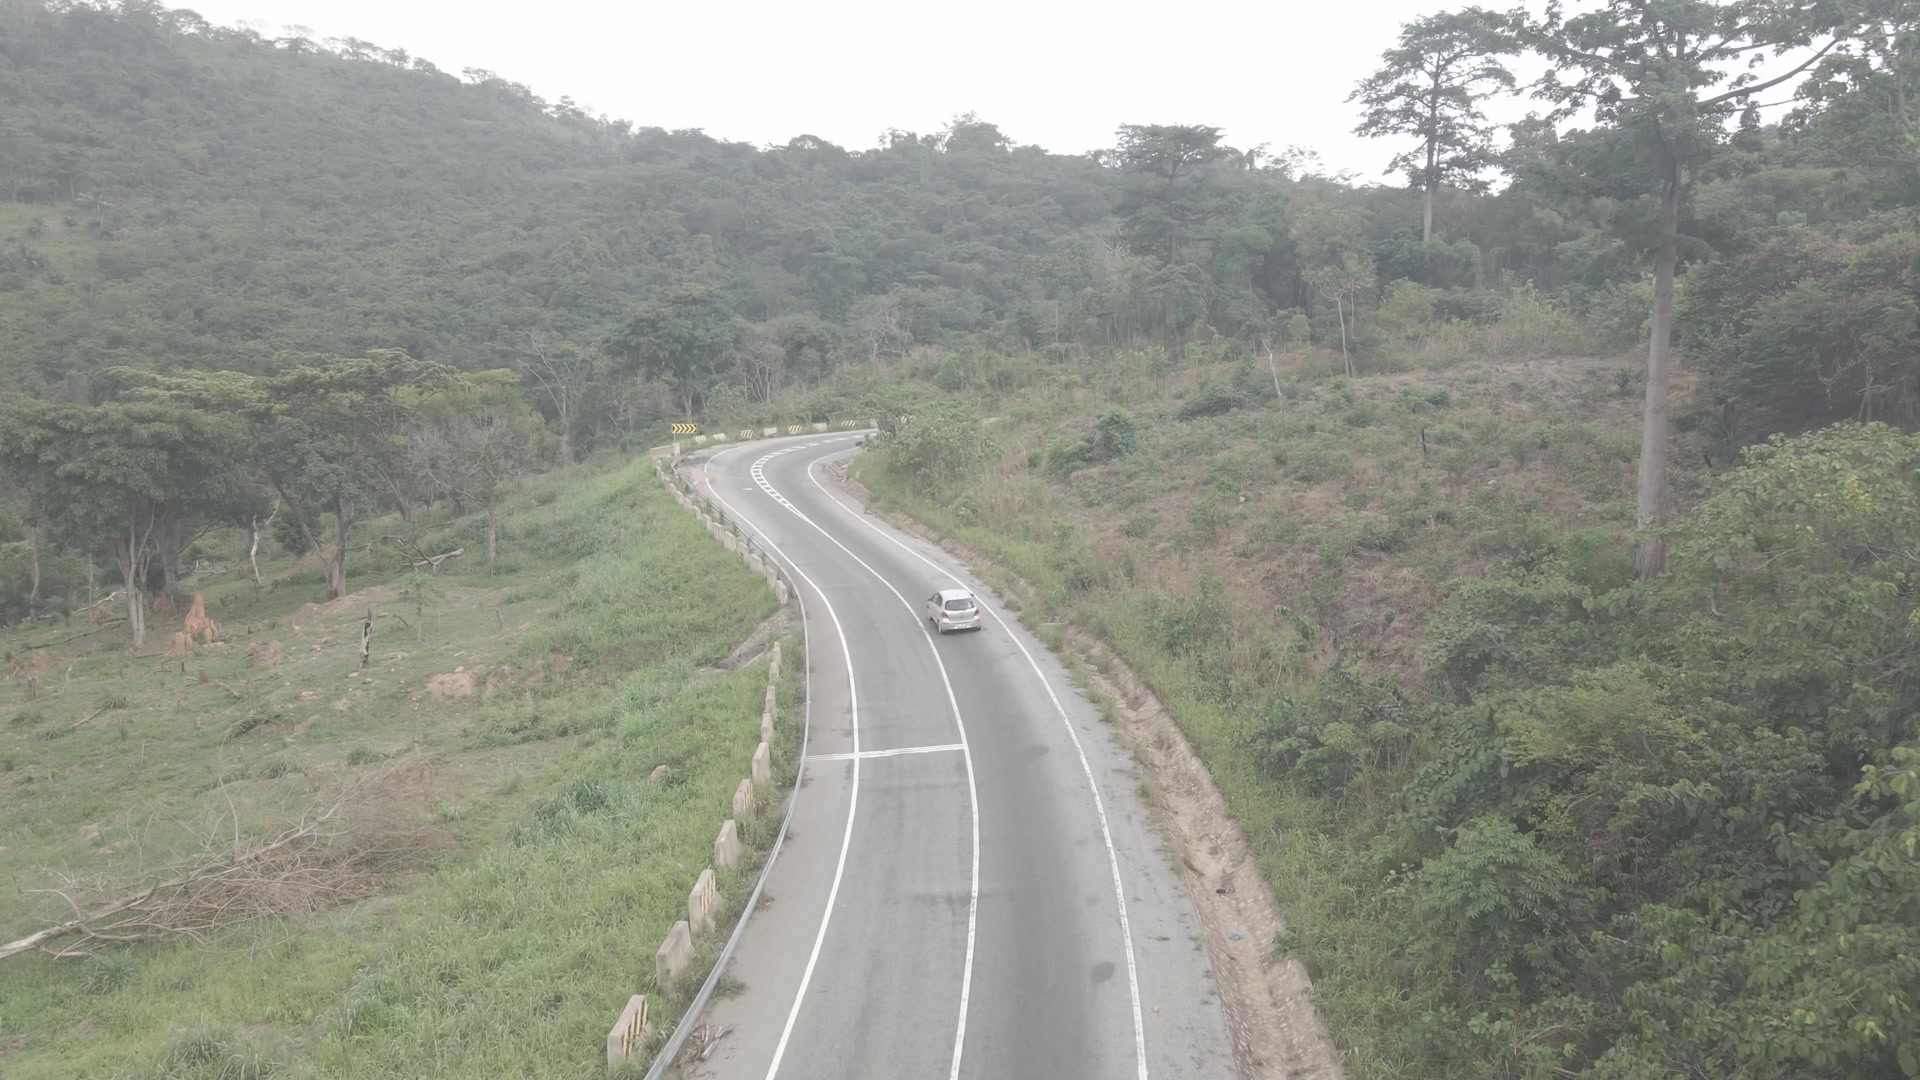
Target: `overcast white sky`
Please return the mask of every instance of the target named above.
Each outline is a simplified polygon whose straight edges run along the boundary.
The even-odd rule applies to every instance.
[[[1465,0],[1362,0],[1298,3],[1213,0],[1052,4],[1010,0],[766,2],[698,3],[464,0],[172,0],[221,26],[245,22],[271,37],[289,25],[307,26],[317,38],[353,36],[425,57],[449,72],[479,66],[526,85],[551,102],[567,94],[583,106],[642,125],[701,128],[716,137],[767,144],[808,132],[855,150],[872,146],[889,126],[926,133],[969,110],[996,124],[1014,140],[1072,154],[1110,145],[1120,123],[1204,123],[1224,127],[1229,145],[1310,146],[1335,170],[1351,169],[1361,181],[1377,180],[1396,147],[1352,136],[1357,113],[1344,99],[1410,17],[1458,6]],[[1528,105],[1511,102],[1493,110],[1503,120],[1523,115]]]

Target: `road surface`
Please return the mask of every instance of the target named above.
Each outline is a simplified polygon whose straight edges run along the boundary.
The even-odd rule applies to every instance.
[[[881,525],[824,475],[824,464],[854,453],[858,436],[821,435],[735,445],[683,463],[682,472],[784,564],[800,595],[808,641],[811,742],[789,836],[727,973],[740,990],[709,1005],[706,1020],[728,1034],[690,1074],[733,1080],[1148,1080],[1227,1080],[1235,1074],[1225,1021],[1192,907],[1137,794],[1137,773],[1112,732],[1055,661],[982,584],[941,550]],[[926,597],[956,583],[978,595],[988,610],[981,631],[936,636],[921,614]]]

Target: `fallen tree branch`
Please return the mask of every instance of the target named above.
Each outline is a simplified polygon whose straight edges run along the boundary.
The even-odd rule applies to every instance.
[[[266,723],[266,719],[250,711],[246,717],[230,725],[222,735],[223,742],[237,738]]]
[[[94,635],[114,628],[125,622],[126,618],[115,618],[93,629],[55,641],[39,644],[30,644],[21,646],[24,651],[50,648]]]
[[[392,535],[382,535],[376,542],[389,542],[400,548],[404,556],[410,560],[422,560],[428,557],[425,552],[412,542],[403,537]]]
[[[445,561],[462,556],[464,552],[464,548],[457,548],[452,551],[440,555],[428,557],[414,561],[412,565],[416,567],[426,566],[434,574]]]
[[[376,799],[403,767],[398,765],[349,786],[278,830],[249,840],[211,826],[202,833],[200,851],[162,872],[158,881],[92,902],[84,895],[96,891],[70,879],[55,887],[30,891],[57,898],[69,916],[0,946],[0,960],[35,952],[61,958],[90,958],[99,947],[180,936],[201,942],[217,931],[259,919],[301,915],[364,896],[426,849],[428,833],[422,828],[400,824],[405,816]]]

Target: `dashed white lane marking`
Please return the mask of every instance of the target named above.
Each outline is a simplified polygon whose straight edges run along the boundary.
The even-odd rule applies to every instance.
[[[792,1006],[787,1017],[765,1079],[774,1080],[790,1040],[797,1016],[814,972],[836,903],[848,856],[856,816],[860,779],[858,698],[851,650],[847,642],[843,627],[824,591],[782,550],[757,529],[763,544],[774,553],[819,596],[834,626],[842,648],[848,682],[850,718],[855,756],[847,818],[842,843],[823,915]],[[710,495],[739,520],[737,513],[719,494],[710,478],[706,478]],[[757,475],[760,462],[753,467]],[[752,528],[742,520],[743,527]]]
[[[1052,702],[1074,746],[1092,795],[1104,840],[1112,878],[1124,948],[1131,998],[1138,1080],[1148,1080],[1144,1027],[1135,953],[1118,858],[1102,796],[1080,739],[1061,701],[1030,651],[993,608],[982,604],[1024,656]],[[843,502],[829,491],[814,474],[814,466],[831,454],[808,464],[807,474],[811,483],[827,498],[856,520],[912,557],[961,586],[967,587],[948,570],[931,561],[872,522],[863,514]]]
[[[960,743],[863,751],[852,753],[836,753],[811,755],[806,759],[810,762],[827,762],[890,757],[966,750],[965,745]]]
[[[972,970],[976,948],[980,882],[979,804],[973,762],[967,744],[966,728],[947,671],[928,627],[922,624],[920,629],[939,670],[955,721],[966,766],[970,803],[972,848],[966,946],[956,1032],[948,1080],[959,1080],[970,999]],[[911,603],[882,575],[792,503],[766,480],[763,467],[767,461],[805,447],[796,445],[766,455],[754,462],[750,471],[756,482],[769,496],[819,533],[865,569],[896,597],[912,618],[919,622],[919,614]],[[814,462],[810,462],[804,469],[810,478]],[[797,1000],[794,1007],[796,1016],[800,1004]],[[845,438],[825,442],[843,442]],[[767,1080],[774,1080],[771,1071]]]

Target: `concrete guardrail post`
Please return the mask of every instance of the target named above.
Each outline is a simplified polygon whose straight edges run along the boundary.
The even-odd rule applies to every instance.
[[[702,871],[688,897],[689,925],[694,933],[710,932],[715,928],[719,899],[715,878],[712,868],[707,868]]]
[[[743,854],[743,845],[739,838],[737,822],[732,818],[723,822],[714,844],[714,862],[717,867],[730,869],[738,866]]]
[[[607,1065],[613,1068],[634,1057],[636,1052],[644,1049],[651,1038],[651,1028],[648,1020],[647,999],[646,995],[632,995],[607,1037]]]
[[[688,922],[680,921],[675,923],[656,953],[656,985],[664,990],[670,987],[681,973],[693,959],[693,947],[691,931]]]

